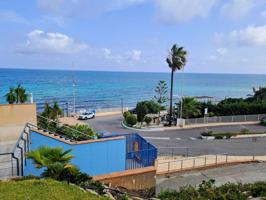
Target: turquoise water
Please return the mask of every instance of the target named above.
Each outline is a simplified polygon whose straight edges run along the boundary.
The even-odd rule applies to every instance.
[[[0,103],[5,103],[4,95],[10,86],[14,86],[18,83],[22,83],[29,93],[33,93],[34,99],[40,109],[45,101],[51,101],[55,100],[59,101],[61,105],[65,105],[68,101],[70,108],[73,103],[73,79],[76,83],[76,102],[79,107],[96,108],[102,108],[119,107],[121,104],[121,98],[123,98],[123,102],[125,106],[133,106],[138,100],[151,99],[154,95],[154,88],[159,80],[166,80],[170,88],[170,73],[150,73],[116,72],[75,71],[43,70],[7,69],[0,69]],[[200,74],[186,73],[182,74],[177,72],[175,76],[174,90],[174,94],[181,95],[181,81],[183,86],[182,90],[184,95],[189,96],[197,96],[206,95],[215,97],[217,99],[221,99],[225,97],[246,97],[247,94],[252,94],[252,87],[266,86],[266,75],[247,75],[225,74]]]

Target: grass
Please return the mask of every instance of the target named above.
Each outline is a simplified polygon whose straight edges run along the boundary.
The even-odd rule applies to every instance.
[[[0,182],[0,199],[11,200],[104,200],[108,198],[98,197],[88,192],[83,191],[76,186],[72,185],[68,185],[67,183],[55,181],[56,180],[48,179],[39,180],[31,179],[33,180],[10,181],[6,181]]]

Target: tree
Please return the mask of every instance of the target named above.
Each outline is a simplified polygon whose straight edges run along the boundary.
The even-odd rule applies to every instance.
[[[9,104],[14,104],[16,102],[16,98],[15,89],[12,87],[11,88],[10,86],[9,91],[5,96],[6,100]]]
[[[182,100],[183,107],[182,112],[182,116],[184,116],[186,118],[197,117],[201,115],[200,105],[199,104],[196,100],[195,98],[191,97],[184,97]],[[179,109],[180,107],[180,103],[182,102],[178,103],[177,104],[177,108],[176,112],[177,112],[176,114],[178,115],[180,111]]]
[[[165,81],[164,80],[160,80],[157,85],[155,89],[156,96],[155,94],[154,98],[159,105],[160,105],[160,109],[158,113],[158,117],[160,118],[160,112],[162,109],[162,105],[167,102],[167,96],[166,98],[167,90],[167,85]]]
[[[170,99],[170,108],[169,115],[170,115],[169,119],[169,123],[170,127],[172,124],[173,108],[173,88],[174,74],[177,70],[181,70],[185,66],[187,59],[187,53],[184,49],[183,47],[178,47],[175,43],[172,47],[170,52],[166,60],[167,63],[171,70],[171,80]]]
[[[28,94],[26,94],[26,89],[23,87],[22,87],[21,83],[20,85],[19,83],[15,89],[16,99],[16,103],[24,103],[26,102],[28,98]]]
[[[147,113],[148,115],[148,109],[146,103],[145,105],[145,101],[141,102],[138,102],[136,107],[136,111],[137,117],[138,122],[141,122],[142,125],[144,119],[146,115]]]

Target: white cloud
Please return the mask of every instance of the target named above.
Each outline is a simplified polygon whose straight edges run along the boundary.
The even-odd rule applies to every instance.
[[[102,1],[96,0],[37,0],[37,4],[40,9],[46,12],[59,15],[70,16],[93,16],[101,14],[107,12],[124,9],[130,6],[138,5],[143,3],[147,1],[148,0],[100,0]]]
[[[55,53],[62,54],[72,54],[77,53],[83,51],[89,47],[86,44],[77,42],[73,39],[66,35],[60,33],[54,32],[45,32],[41,30],[35,30],[27,34],[27,40],[25,44],[20,45],[20,46],[17,50],[17,52],[28,54],[38,53],[41,54],[51,54]]]
[[[102,52],[105,58],[111,60],[116,61],[114,62],[120,63],[126,61],[139,61],[141,59],[142,51],[138,50],[133,50],[123,53],[118,54],[114,54],[111,50],[111,49],[106,48],[102,48]]]
[[[231,42],[237,44],[237,45],[254,46],[266,46],[266,26],[248,26],[247,28],[240,30],[235,30],[230,33],[230,38]]]
[[[214,36],[213,40],[216,45],[221,46],[221,45],[226,46],[234,45],[239,46],[266,46],[266,25],[264,26],[258,26],[250,25],[252,26],[247,26],[246,28],[238,30],[234,30],[228,33],[215,33]]]
[[[253,9],[262,5],[266,3],[266,1],[264,0],[230,0],[222,6],[221,10],[221,14],[224,16],[229,17],[227,18],[238,19],[247,16]]]
[[[28,20],[21,16],[20,16],[16,13],[12,11],[3,10],[1,11],[0,12],[0,19],[1,21],[5,21],[17,23],[22,24],[29,24]]]
[[[171,23],[185,22],[190,20],[195,17],[206,17],[214,6],[217,1],[218,0],[191,0],[193,1],[185,0],[155,0],[155,3],[158,10],[158,17],[162,22]]]

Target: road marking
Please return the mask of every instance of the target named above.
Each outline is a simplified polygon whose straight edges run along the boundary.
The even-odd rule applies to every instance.
[[[181,138],[177,137],[176,140],[181,140]]]
[[[193,137],[189,137],[190,140],[195,140],[197,139]]]
[[[170,138],[168,137],[144,137],[144,139],[158,140],[170,140]]]

